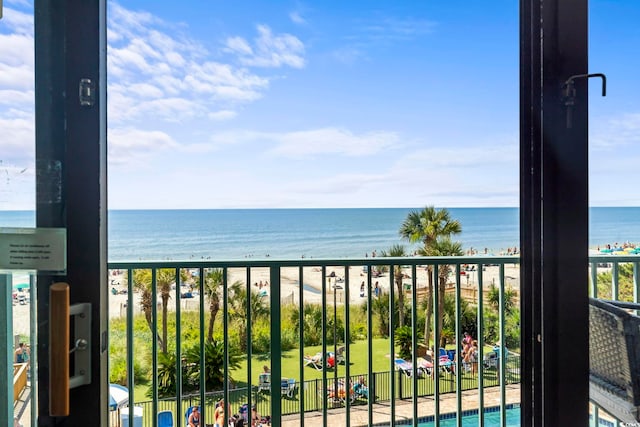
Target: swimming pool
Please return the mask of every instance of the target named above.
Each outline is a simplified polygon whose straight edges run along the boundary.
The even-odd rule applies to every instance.
[[[511,427],[518,427],[521,425],[520,418],[520,409],[519,405],[505,405],[506,417],[506,426]],[[485,408],[484,417],[484,425],[489,426],[500,426],[500,422],[501,416],[500,407]],[[477,409],[462,411],[462,425],[470,427],[479,425],[479,414]],[[440,416],[440,427],[457,427],[457,420],[455,412],[450,414],[444,414]],[[425,418],[432,418],[421,421],[418,425],[421,427],[430,427],[434,426],[433,416]]]
[[[506,427],[518,427],[521,425],[520,414],[520,404],[510,404],[505,406],[506,416]],[[489,427],[492,426],[500,426],[500,406],[485,408],[484,419],[484,425]],[[469,427],[474,427],[478,425],[479,421],[478,409],[470,410],[462,411],[462,426]],[[439,426],[444,427],[457,427],[457,413],[449,413],[440,415],[440,422]],[[434,427],[434,416],[428,416],[419,418],[419,427]],[[599,419],[598,425],[602,427],[614,427],[614,423],[603,419]],[[411,421],[402,421],[395,425],[411,425]],[[590,413],[590,421],[594,417]]]

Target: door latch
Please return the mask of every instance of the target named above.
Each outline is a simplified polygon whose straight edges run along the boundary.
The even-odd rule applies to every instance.
[[[606,76],[601,73],[595,73],[591,74],[581,74],[570,76],[565,82],[562,87],[562,97],[567,110],[566,111],[566,128],[572,128],[572,111],[575,104],[576,92],[574,80],[578,78],[583,78],[600,77],[602,80],[602,97],[606,96]]]

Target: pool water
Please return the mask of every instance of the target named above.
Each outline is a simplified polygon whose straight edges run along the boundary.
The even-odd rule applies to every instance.
[[[506,408],[506,426],[511,427],[518,427],[521,425],[520,418],[520,408],[516,406]],[[479,422],[479,414],[475,411],[463,411],[462,418],[462,426],[469,427],[474,426],[478,426]],[[489,412],[485,411],[484,418],[484,426],[500,426],[501,414],[499,410]],[[455,414],[451,414],[453,418],[440,419],[439,427],[457,427],[457,419],[455,418]],[[427,421],[417,424],[421,427],[434,427],[434,421]]]

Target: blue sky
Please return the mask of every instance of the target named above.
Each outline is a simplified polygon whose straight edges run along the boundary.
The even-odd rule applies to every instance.
[[[244,1],[201,0],[184,2],[122,0],[108,2],[108,97],[109,207],[113,209],[160,208],[367,207],[418,207],[428,204],[451,207],[518,206],[518,2],[501,0],[490,2],[447,1],[433,2],[395,1]],[[591,204],[595,206],[639,206],[640,200],[634,177],[640,155],[640,81],[636,76],[640,63],[640,2],[591,1],[590,71],[608,74],[608,97],[599,97],[599,82],[591,82],[590,116]],[[34,177],[33,4],[26,0],[5,0],[0,36],[0,209],[34,209]]]

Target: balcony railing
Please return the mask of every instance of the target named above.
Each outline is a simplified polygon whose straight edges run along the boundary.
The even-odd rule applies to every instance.
[[[506,407],[519,403],[520,359],[518,354],[519,332],[517,322],[519,257],[473,257],[398,258],[273,260],[216,262],[157,262],[109,263],[114,294],[127,293],[116,311],[129,319],[118,329],[111,325],[112,380],[119,380],[113,376],[115,352],[126,353],[127,373],[119,378],[128,387],[146,425],[157,425],[156,413],[171,410],[176,425],[185,425],[187,409],[198,404],[206,424],[214,424],[215,405],[221,398],[232,406],[226,415],[249,414],[254,406],[260,418],[277,425],[371,425],[398,420],[419,420],[429,416],[450,413],[461,415],[465,411],[492,406],[506,417]],[[460,350],[463,331],[477,338],[477,363],[463,360]],[[219,300],[219,314],[212,334],[220,355],[217,366],[206,362],[211,356],[209,321],[216,307]],[[430,343],[436,355],[429,366],[425,341],[425,311],[431,303]],[[136,369],[143,364],[147,356],[146,395],[140,396]],[[265,364],[270,378],[279,379],[264,386],[258,373]],[[345,362],[322,370],[322,365],[338,353]],[[328,357],[318,362],[320,371],[307,366],[310,359],[305,354]],[[220,379],[215,385],[207,371],[219,369]],[[115,336],[120,336],[127,344],[113,346]],[[442,359],[437,356],[440,346],[450,353]],[[512,320],[505,332],[506,317],[510,312]],[[444,317],[443,326],[436,328],[439,319]],[[263,330],[266,317],[269,331]],[[150,330],[159,333],[155,340]],[[472,391],[471,404],[466,397]],[[433,280],[430,294],[429,277]]]
[[[222,398],[231,406],[226,415],[251,414],[251,408],[272,425],[387,425],[391,422],[416,425],[427,420],[438,426],[441,417],[463,418],[474,412],[487,424],[519,417],[520,371],[518,316],[519,257],[470,257],[267,260],[179,262],[110,262],[110,381],[128,387],[128,399],[120,399],[112,405],[112,426],[159,426],[157,413],[169,412],[175,426],[185,426],[187,409],[199,404],[204,425],[213,425],[215,406]],[[598,255],[589,258],[590,279],[589,294],[600,298],[640,301],[640,256]],[[430,342],[437,354],[441,339],[452,360],[434,358],[430,370],[419,363],[425,356],[425,309],[431,300]],[[462,359],[460,340],[466,331],[478,339],[477,365]],[[340,354],[344,361],[325,370],[320,360],[320,371],[308,366],[304,355],[315,355]],[[596,426],[611,417],[594,407],[591,411]],[[260,382],[264,365],[274,381]],[[404,328],[400,328],[399,306],[405,304]],[[395,364],[398,355],[405,354],[406,365]],[[209,334],[211,313],[220,308]],[[129,406],[134,407],[132,416],[122,416]],[[429,277],[433,277],[433,294],[429,294]],[[436,328],[439,318],[444,318],[442,328]]]

